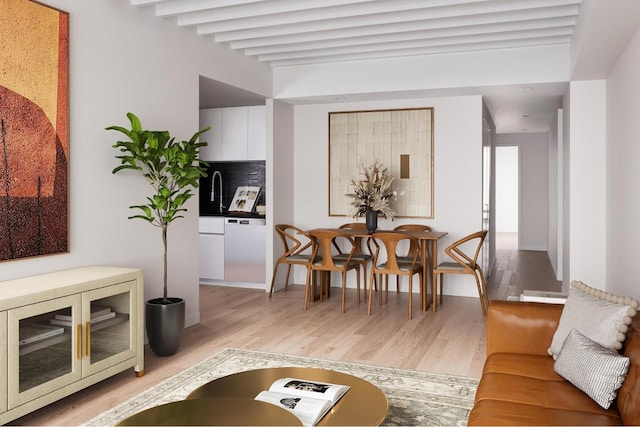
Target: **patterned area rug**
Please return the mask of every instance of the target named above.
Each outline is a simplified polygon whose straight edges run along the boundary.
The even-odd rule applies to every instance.
[[[478,380],[471,378],[428,373],[426,372],[295,356],[232,348],[224,350],[175,376],[105,412],[86,423],[85,426],[100,426],[115,425],[120,421],[144,409],[173,401],[184,399],[192,390],[214,379],[234,373],[254,369],[285,366],[297,366],[332,369],[359,377],[375,385],[384,392],[389,402],[389,414],[382,425],[409,426],[466,425],[469,412],[472,407]]]

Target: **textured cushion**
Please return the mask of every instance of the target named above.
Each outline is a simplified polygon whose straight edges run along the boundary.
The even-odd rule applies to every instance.
[[[620,350],[625,339],[626,333],[638,306],[638,302],[633,299],[616,296],[588,286],[581,282],[573,281],[571,285],[566,303],[563,309],[559,324],[554,334],[549,350],[549,354],[556,358],[566,337],[573,328],[577,329],[580,333],[604,347],[615,350]]]
[[[608,409],[615,398],[618,389],[622,386],[629,368],[630,361],[628,357],[622,356],[615,351],[603,347],[581,334],[576,329],[572,329],[566,338],[554,366],[554,370],[578,388],[584,392],[603,408]]]

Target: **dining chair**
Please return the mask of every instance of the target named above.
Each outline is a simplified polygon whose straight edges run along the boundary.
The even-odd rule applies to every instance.
[[[311,273],[307,277],[304,308],[307,309],[307,304],[311,294],[311,275],[317,271],[329,274],[332,272],[340,272],[342,276],[342,289],[341,312],[344,313],[346,304],[346,275],[349,270],[355,270],[357,281],[357,303],[360,304],[360,276],[359,272],[360,266],[358,262],[351,260],[356,248],[355,239],[336,230],[320,229],[308,231],[308,234],[313,241],[313,246],[312,259],[310,265]],[[348,256],[346,258],[340,257],[335,257],[336,253],[335,244],[340,246],[349,248]],[[321,280],[321,287],[330,286],[327,280]],[[321,289],[321,294],[325,291]]]
[[[295,226],[287,224],[277,224],[275,229],[282,242],[284,249],[284,253],[275,262],[269,295],[270,299],[272,296],[277,270],[280,265],[287,265],[287,271],[284,286],[285,293],[288,288],[288,283],[292,266],[297,265],[305,266],[307,269],[307,277],[310,275],[312,254],[312,241],[303,230]]]
[[[411,263],[415,254],[418,253],[418,262],[421,263],[420,252],[420,242],[417,240],[412,240],[409,245],[407,252],[403,255],[396,256],[399,263]],[[394,228],[393,231],[432,231],[432,228],[429,226],[421,224],[403,224],[405,225],[400,225]],[[399,290],[397,287],[397,293]]]
[[[367,265],[373,262],[373,258],[371,245],[369,236],[365,238],[358,236],[353,236],[355,241],[355,250],[351,258],[351,260],[359,263],[363,270],[363,286],[364,294],[367,295]],[[339,229],[346,230],[353,230],[367,232],[368,234],[367,228],[365,223],[345,223],[340,226]],[[342,251],[344,250],[334,241],[334,246],[338,252],[333,258],[347,258],[350,254]],[[363,249],[363,243],[366,248],[366,253]]]
[[[485,278],[481,268],[477,261],[482,245],[488,231],[483,230],[468,235],[453,243],[445,249],[445,253],[454,260],[440,263],[433,271],[432,285],[433,299],[433,310],[436,311],[436,302],[437,278],[440,277],[440,304],[443,304],[443,292],[444,274],[464,274],[471,275],[475,278],[483,315],[486,316],[489,301],[488,298]],[[467,249],[473,249],[465,252],[463,246]]]
[[[415,251],[411,262],[398,262],[397,250],[399,245],[403,245],[407,241],[410,245],[415,239],[401,232],[385,231],[387,232],[376,232],[370,237],[375,247],[374,254],[374,260],[371,272],[371,284],[377,274],[380,278],[380,282],[379,305],[382,305],[382,276],[385,275],[385,300],[388,301],[388,283],[390,275],[400,276],[408,276],[408,318],[412,320],[412,311],[413,277],[417,273],[421,284],[423,281],[423,271],[422,266],[419,262],[419,251]],[[369,290],[368,305],[368,315],[371,315],[372,291],[373,287],[370,286]],[[386,261],[382,262],[381,254],[386,254]],[[422,302],[422,287],[420,284],[420,299]],[[380,249],[384,246],[384,252]],[[395,286],[399,287],[398,282]]]

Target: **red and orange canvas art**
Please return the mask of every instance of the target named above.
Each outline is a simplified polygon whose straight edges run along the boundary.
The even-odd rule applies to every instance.
[[[68,252],[68,178],[69,156],[68,123],[68,48],[69,18],[67,13],[30,0],[1,0],[0,5],[0,95],[0,261],[57,253]]]

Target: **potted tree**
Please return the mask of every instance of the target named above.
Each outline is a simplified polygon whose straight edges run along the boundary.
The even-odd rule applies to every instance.
[[[176,141],[168,131],[157,131],[143,130],[139,118],[132,113],[126,113],[132,129],[116,126],[110,126],[105,129],[119,131],[129,139],[124,141],[117,141],[113,147],[119,150],[120,165],[113,169],[112,174],[125,170],[133,170],[139,172],[151,185],[153,192],[147,199],[147,204],[129,206],[138,213],[128,218],[139,218],[161,229],[163,249],[163,297],[150,299],[146,303],[146,331],[151,349],[157,356],[169,356],[177,351],[185,321],[185,299],[168,296],[167,279],[167,230],[170,223],[183,216],[185,202],[193,196],[193,190],[199,186],[199,178],[206,176],[206,162],[199,160],[199,148],[208,144],[197,141],[200,135],[211,128],[208,127],[196,133],[187,141]]]

